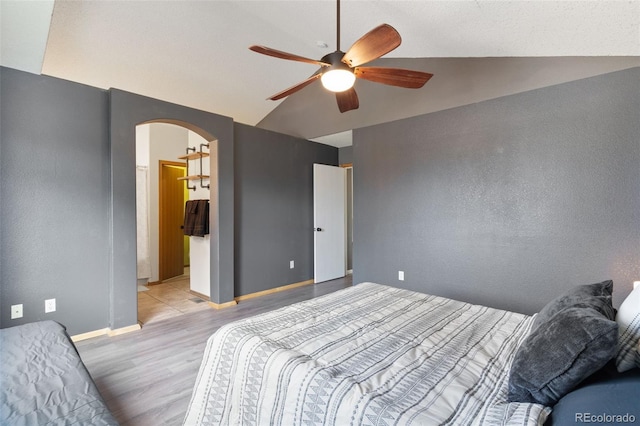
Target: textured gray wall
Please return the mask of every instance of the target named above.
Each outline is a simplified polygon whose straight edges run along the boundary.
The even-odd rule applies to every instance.
[[[616,305],[631,289],[632,281],[640,279],[640,69],[636,68],[354,131],[354,264],[355,282],[373,281],[525,313],[534,313],[553,297],[575,285],[613,278]],[[406,281],[397,281],[398,270],[405,271]]]
[[[235,123],[235,206],[236,218],[235,241],[235,296],[244,295],[313,278],[313,163],[338,165],[338,148]],[[289,269],[289,260],[295,260],[295,269]]]
[[[242,125],[237,143],[239,158],[234,159],[234,122],[229,118],[113,89],[109,92],[58,79],[0,67],[1,98],[0,193],[0,327],[6,327],[45,318],[61,321],[72,335],[109,327],[113,329],[137,324],[135,201],[135,125],[146,122],[157,121],[183,125],[191,130],[218,138],[217,163],[219,186],[211,211],[212,226],[218,229],[217,239],[212,232],[211,262],[211,300],[221,303],[232,300],[238,290],[244,294],[313,278],[312,163],[338,164],[338,149]],[[240,177],[238,205],[242,209],[250,206],[256,210],[240,210],[237,235],[245,250],[238,252],[241,276],[234,290],[234,167]],[[24,318],[10,321],[10,305],[24,304]],[[44,315],[44,299],[57,298],[58,312]],[[274,238],[264,239],[263,228],[274,231]],[[291,258],[297,262],[294,270],[287,269]]]
[[[343,147],[339,148],[339,164],[349,164],[353,163],[353,146],[346,146],[348,147]]]
[[[0,68],[0,153],[0,327],[6,327],[44,319],[52,319],[67,325],[71,334],[101,329],[107,326],[109,315],[109,163],[108,94],[103,90],[66,81],[29,74],[6,68]],[[10,306],[14,304],[23,304],[24,318],[10,320]],[[57,310],[53,313],[44,314],[44,299],[56,298]]]

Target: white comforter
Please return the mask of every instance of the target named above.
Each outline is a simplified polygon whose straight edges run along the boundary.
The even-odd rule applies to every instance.
[[[260,425],[372,425],[505,424],[534,425],[543,423],[550,410],[540,405],[507,403],[506,396],[509,368],[516,349],[529,331],[532,318],[524,315],[370,283],[365,283],[324,296],[224,326],[209,339],[185,421],[186,425],[209,424]]]

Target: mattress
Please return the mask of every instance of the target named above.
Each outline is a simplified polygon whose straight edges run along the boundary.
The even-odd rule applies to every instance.
[[[537,404],[506,402],[509,370],[516,349],[529,332],[533,317],[372,283],[363,283],[337,292],[223,326],[209,338],[184,423],[188,425],[208,424],[255,425],[441,425],[536,425],[544,422],[551,409]]]
[[[0,330],[0,349],[1,359],[0,376],[2,384],[0,394],[0,424],[21,425],[118,425],[107,407],[63,326],[53,321],[40,321]]]

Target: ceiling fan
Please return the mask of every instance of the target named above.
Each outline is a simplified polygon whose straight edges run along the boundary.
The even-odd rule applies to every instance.
[[[312,59],[258,45],[249,46],[252,51],[277,58],[319,65],[321,67],[315,73],[305,80],[268,98],[272,100],[279,100],[298,91],[319,79],[327,90],[335,92],[338,106],[341,113],[357,109],[359,105],[358,97],[353,86],[357,78],[393,86],[408,88],[421,88],[433,75],[428,73],[403,69],[380,67],[363,67],[362,65],[379,58],[397,48],[401,43],[401,36],[391,25],[383,24],[366,33],[349,48],[346,53],[340,50],[340,0],[337,0],[337,50],[324,56],[319,60]]]

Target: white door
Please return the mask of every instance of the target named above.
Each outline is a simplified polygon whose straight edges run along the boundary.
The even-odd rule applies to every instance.
[[[346,193],[345,189],[346,179],[346,174],[343,168],[318,164],[314,164],[314,279],[316,283],[346,276]]]

